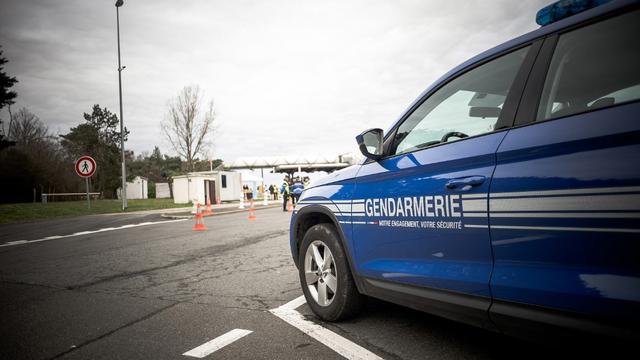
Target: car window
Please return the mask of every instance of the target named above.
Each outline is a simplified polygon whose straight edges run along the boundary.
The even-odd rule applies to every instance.
[[[432,145],[458,140],[465,137],[477,135],[493,131],[512,83],[529,48],[525,47],[491,61],[463,74],[445,85],[433,94],[418,107],[399,127],[394,139],[391,154],[399,154],[409,152]]]
[[[636,11],[622,15],[560,35],[546,79],[537,116],[538,121],[565,116],[640,99],[640,72],[637,67],[640,62],[640,42],[636,39],[640,31],[640,9]]]

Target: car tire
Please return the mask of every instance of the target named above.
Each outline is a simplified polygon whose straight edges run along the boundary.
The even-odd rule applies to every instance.
[[[302,241],[299,254],[299,273],[302,289],[308,304],[314,313],[324,321],[340,321],[356,315],[363,306],[365,297],[358,292],[343,248],[334,225],[324,223],[315,225],[307,230]]]

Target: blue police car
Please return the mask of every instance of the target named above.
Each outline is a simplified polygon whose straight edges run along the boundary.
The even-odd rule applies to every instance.
[[[554,3],[538,12],[540,28],[478,55],[454,69],[428,88],[386,132],[373,128],[356,137],[366,162],[334,173],[305,190],[293,214],[290,227],[290,245],[307,302],[315,314],[324,320],[337,321],[358,313],[366,295],[507,334],[526,336],[552,328],[637,339],[640,320],[640,75],[640,4],[636,1],[573,0]]]

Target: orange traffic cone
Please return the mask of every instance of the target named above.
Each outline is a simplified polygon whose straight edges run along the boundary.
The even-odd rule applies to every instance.
[[[291,199],[289,199],[288,202],[287,208],[288,212],[292,212],[293,210],[293,204]]]
[[[213,215],[212,207],[211,206],[211,202],[209,198],[207,200],[207,207],[205,211],[204,210],[203,215]]]
[[[252,221],[256,220],[255,209],[253,205],[253,200],[251,200],[249,210],[248,208],[249,213],[248,220]]]
[[[203,222],[203,216],[200,210],[200,204],[197,204],[197,211],[195,217],[196,222],[192,230],[197,231],[202,231],[207,230],[207,229]]]
[[[216,200],[216,204],[219,205],[221,204],[221,200],[220,197],[217,197]]]

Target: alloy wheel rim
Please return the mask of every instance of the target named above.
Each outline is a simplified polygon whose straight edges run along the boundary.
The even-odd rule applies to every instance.
[[[310,294],[317,304],[321,306],[329,306],[333,301],[337,292],[337,275],[335,267],[335,262],[332,254],[329,248],[321,240],[314,240],[307,249],[305,256],[305,262],[304,266],[305,280]]]

